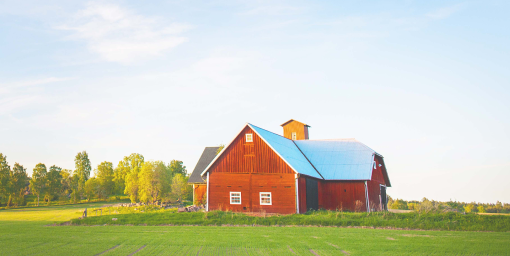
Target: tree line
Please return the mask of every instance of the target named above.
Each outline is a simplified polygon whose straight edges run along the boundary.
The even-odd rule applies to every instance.
[[[153,204],[159,201],[181,202],[192,197],[192,189],[187,183],[188,178],[186,168],[181,161],[173,160],[166,164],[162,161],[145,161],[143,155],[136,153],[124,157],[114,169],[111,162],[106,161],[102,162],[93,170],[95,176],[91,177],[92,166],[87,151],[77,153],[75,157],[75,170],[63,169],[55,165],[48,168],[45,164],[39,163],[35,166],[31,177],[27,176],[26,168],[17,163],[11,168],[5,155],[0,152],[0,203],[4,203],[9,207],[26,205],[25,196],[31,193],[35,198],[36,205],[39,206],[40,200],[44,200],[49,205],[51,201],[57,200],[62,201],[69,201],[76,203],[84,199],[90,200],[94,198],[101,199],[106,199],[113,195],[128,195],[132,203],[143,202],[147,204]]]
[[[473,212],[484,213],[510,213],[510,204],[506,203],[502,203],[498,201],[494,204],[488,203],[480,203],[472,202],[470,203],[454,201],[443,202],[439,201],[431,200],[424,198],[420,201],[408,201],[401,199],[393,199],[388,196],[388,209],[412,210],[422,212],[454,212],[469,213]]]

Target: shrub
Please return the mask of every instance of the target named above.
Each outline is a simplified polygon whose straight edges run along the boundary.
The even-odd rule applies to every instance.
[[[284,225],[315,226],[336,226],[341,227],[352,226],[406,228],[413,229],[436,230],[481,231],[496,231],[505,232],[510,231],[510,216],[493,215],[462,214],[457,212],[437,213],[420,213],[416,212],[406,213],[377,212],[369,213],[351,213],[321,210],[317,211],[310,211],[305,214],[294,214],[281,216],[277,215],[261,217],[249,216],[242,213],[217,211],[205,212],[195,212],[175,213],[176,209],[170,210],[156,210],[151,212],[119,214],[115,215],[116,221],[112,221],[112,216],[101,216],[82,219],[74,219],[70,222],[79,225],[126,224],[141,225],[139,224],[156,225],[247,225],[278,226]]]

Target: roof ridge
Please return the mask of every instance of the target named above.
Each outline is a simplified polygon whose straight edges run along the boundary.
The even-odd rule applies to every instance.
[[[307,157],[296,144],[295,141],[289,139],[280,135],[270,131],[259,127],[252,124],[248,123],[248,126],[252,128],[255,133],[277,154],[288,166],[298,174],[307,175],[319,179],[324,179],[322,175],[317,170]],[[290,158],[288,157],[290,152]],[[302,170],[301,167],[305,167]],[[291,160],[293,159],[297,161]]]
[[[310,164],[323,180],[325,180],[325,179],[322,175],[317,169],[314,164],[310,161],[306,155],[296,143],[293,139],[292,141],[293,143],[298,149],[305,158]]]
[[[356,141],[359,142],[357,139],[353,138],[340,138],[336,139],[320,139],[308,140],[311,141],[331,141],[346,140]]]
[[[351,141],[359,143],[361,145],[367,149],[382,157],[382,155],[381,155],[376,151],[362,142],[354,138],[346,138],[344,139],[326,139],[310,140],[307,141]],[[306,141],[305,139],[304,141]]]
[[[380,155],[379,153],[376,153],[378,152],[369,147],[365,144],[359,141],[356,141],[368,149],[374,152],[375,154]]]

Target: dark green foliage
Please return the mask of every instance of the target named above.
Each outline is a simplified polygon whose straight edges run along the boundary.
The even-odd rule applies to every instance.
[[[26,189],[26,185],[28,180],[26,169],[21,165],[16,162],[10,174],[10,178],[8,186],[9,195],[9,199],[7,203],[7,207],[13,206],[24,205],[24,193]]]
[[[30,189],[31,193],[37,195],[37,205],[39,205],[39,201],[40,195],[41,195],[45,192],[46,186],[46,178],[47,170],[45,164],[41,163],[40,163],[36,165],[37,166],[33,169],[32,178],[30,181]]]
[[[58,197],[58,196],[62,191],[62,179],[61,168],[57,166],[53,165],[54,166],[51,166],[47,174],[46,175],[46,185],[45,196],[47,200],[48,204],[53,200]]]
[[[78,188],[79,192],[83,192],[84,186],[85,186],[85,182],[89,179],[90,175],[91,167],[91,163],[88,157],[88,153],[85,151],[78,153],[75,158],[75,169],[74,173],[78,178]]]
[[[0,199],[4,198],[4,197],[8,196],[8,188],[10,176],[10,167],[7,162],[6,157],[6,156],[1,153],[0,154]]]
[[[177,174],[181,174],[184,176],[188,175],[187,174],[187,171],[185,166],[184,166],[182,161],[176,160],[171,160],[170,165],[169,163],[168,167],[173,176]]]
[[[387,212],[369,213],[351,213],[328,211],[319,211],[306,214],[299,214],[279,216],[255,217],[239,213],[216,211],[206,213],[202,212],[188,213],[173,213],[165,212],[134,214],[123,214],[115,215],[116,221],[112,221],[112,215],[71,220],[73,224],[82,225],[120,224],[175,225],[256,225],[269,226],[278,225],[287,226],[291,225],[304,226],[354,226],[383,227],[409,229],[465,231],[496,231],[503,232],[510,231],[510,216],[492,215],[461,214],[452,212],[446,213],[431,213],[427,214],[411,213],[391,213]]]

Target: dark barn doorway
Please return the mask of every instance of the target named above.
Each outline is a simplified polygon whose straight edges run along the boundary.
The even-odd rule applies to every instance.
[[[386,187],[381,185],[380,188],[381,203],[381,207],[383,211],[387,211],[387,202]]]
[[[318,202],[318,181],[314,179],[312,179],[306,178],[306,198],[307,210],[318,210],[319,207]]]

